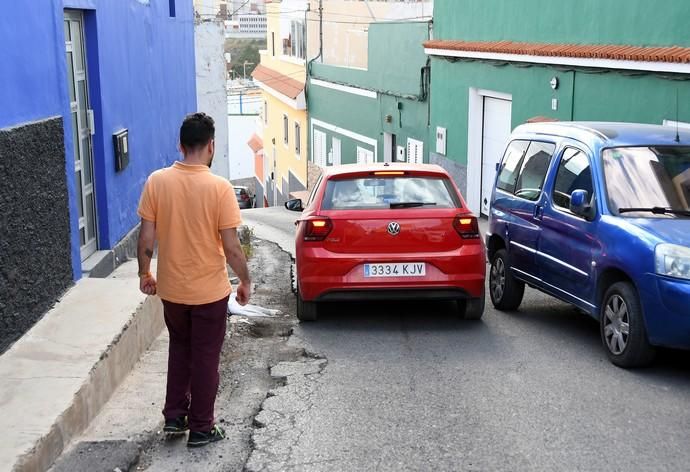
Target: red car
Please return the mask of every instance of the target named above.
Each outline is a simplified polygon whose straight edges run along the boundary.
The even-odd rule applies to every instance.
[[[296,263],[297,317],[303,321],[316,321],[319,307],[322,303],[369,300],[457,300],[460,315],[467,319],[480,319],[484,311],[485,250],[476,219],[469,210],[450,176],[440,166],[409,164],[374,164],[370,165],[350,165],[328,168],[314,188],[304,209],[302,200],[291,200],[284,205],[290,210],[304,212],[296,224]]]

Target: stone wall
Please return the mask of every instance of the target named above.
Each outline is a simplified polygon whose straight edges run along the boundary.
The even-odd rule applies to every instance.
[[[0,130],[0,354],[30,328],[55,302],[73,282],[71,262],[70,229],[67,190],[65,172],[65,157],[62,118],[56,118]]]

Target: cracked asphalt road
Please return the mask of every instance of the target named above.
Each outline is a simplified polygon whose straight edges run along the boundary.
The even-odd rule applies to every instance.
[[[230,325],[221,368],[223,380],[217,403],[217,416],[224,421],[229,439],[198,451],[187,451],[183,441],[166,442],[160,434],[160,407],[164,391],[166,338],[161,336],[89,429],[53,469],[57,471],[111,471],[117,463],[123,472],[135,462],[129,470],[172,471],[391,471],[414,470],[520,471],[542,470],[673,471],[688,470],[690,452],[690,352],[663,351],[653,368],[628,372],[610,365],[600,344],[597,324],[571,307],[528,288],[520,312],[499,314],[489,305],[482,321],[470,322],[459,320],[451,303],[343,304],[328,306],[317,323],[296,324],[289,279],[289,257],[272,244],[258,241],[252,271],[256,284],[252,302],[287,312],[276,321]],[[276,208],[243,213],[248,224],[257,228],[256,236],[278,242],[289,251],[296,214]]]
[[[665,350],[651,369],[624,371],[609,363],[601,347],[596,323],[570,306],[528,288],[521,310],[512,314],[500,313],[488,305],[484,318],[478,322],[458,321],[451,304],[343,304],[328,306],[318,322],[300,324],[292,337],[328,360],[317,371],[295,372],[285,378],[286,385],[273,390],[256,420],[253,447],[246,469],[251,471],[462,470],[687,470],[690,454],[690,353]],[[287,224],[281,229],[275,213],[288,223],[295,218],[284,210],[271,209],[262,223],[262,213],[252,213],[251,219],[283,240],[293,231]]]

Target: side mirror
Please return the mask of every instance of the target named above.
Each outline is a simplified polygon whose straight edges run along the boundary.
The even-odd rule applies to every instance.
[[[291,211],[301,212],[304,210],[302,200],[300,199],[294,199],[287,201],[285,204],[286,209],[290,210]]]
[[[590,205],[590,200],[589,193],[585,190],[578,189],[572,192],[570,199],[570,203],[569,207],[570,211],[576,215],[584,218],[590,220],[592,216],[592,209]]]

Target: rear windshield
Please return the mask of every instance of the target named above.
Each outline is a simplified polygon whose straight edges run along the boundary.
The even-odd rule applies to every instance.
[[[327,184],[321,209],[328,210],[359,210],[401,208],[399,209],[424,207],[435,208],[462,208],[459,199],[448,178],[434,177],[408,176],[395,176],[391,177],[371,177],[329,180]]]
[[[235,188],[234,190],[236,195],[238,196],[242,194],[244,191],[244,190],[239,188]]]

